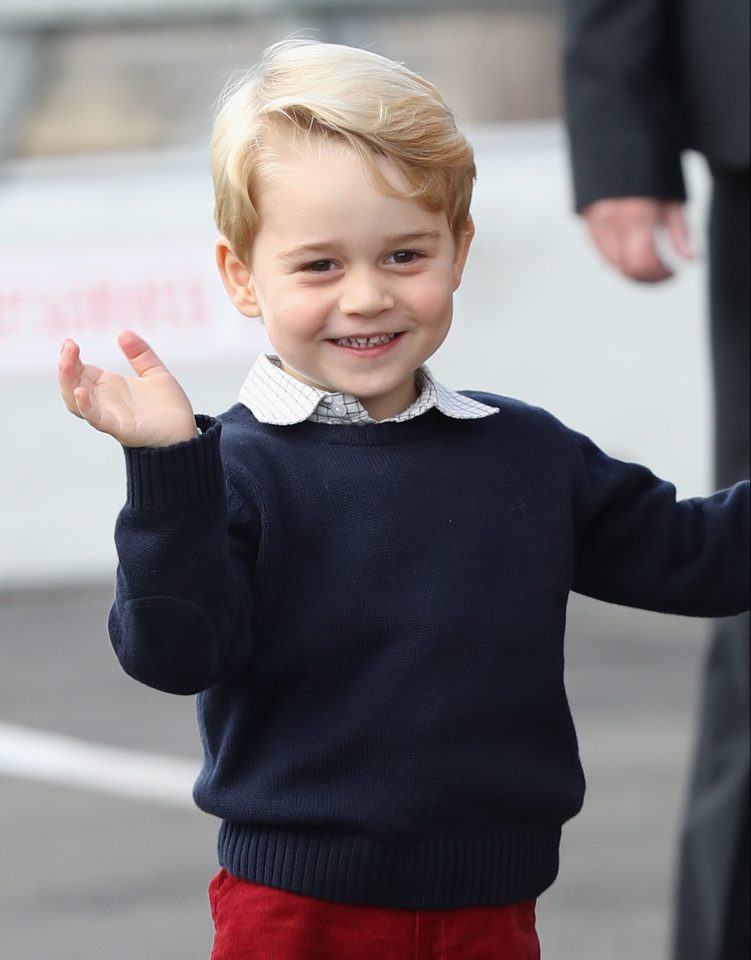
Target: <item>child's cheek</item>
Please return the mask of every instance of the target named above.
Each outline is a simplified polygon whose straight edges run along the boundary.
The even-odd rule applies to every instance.
[[[433,317],[439,319],[444,316],[452,301],[453,293],[453,285],[444,278],[427,277],[421,279],[421,283],[415,286],[413,293],[413,306],[419,310],[426,319]]]

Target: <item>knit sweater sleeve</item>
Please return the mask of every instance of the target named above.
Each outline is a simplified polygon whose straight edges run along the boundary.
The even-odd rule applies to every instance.
[[[257,510],[240,500],[226,484],[220,453],[221,423],[198,417],[203,433],[193,440],[164,448],[125,448],[128,483],[127,500],[116,521],[115,540],[119,559],[115,600],[109,616],[110,639],[124,671],[145,684],[171,693],[190,694],[205,690],[246,662],[250,654],[250,624],[251,616],[250,575],[254,564],[260,526]]]
[[[677,62],[680,33],[676,20],[680,17],[671,0],[563,0],[563,89],[577,210],[604,197],[647,196],[668,199],[685,197],[685,185],[681,165],[681,152],[685,144],[681,75]]]
[[[745,482],[705,498],[677,500],[675,486],[654,476],[647,468],[608,457],[584,436],[571,433],[576,462],[577,546],[573,590],[612,603],[689,616],[730,616],[749,608],[749,482]]]

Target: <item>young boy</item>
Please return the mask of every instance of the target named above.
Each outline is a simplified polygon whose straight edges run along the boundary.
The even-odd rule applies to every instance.
[[[196,693],[205,760],[194,794],[199,807],[220,818],[219,873],[209,888],[216,931],[213,959],[360,960],[424,957],[532,960],[540,955],[534,924],[535,898],[556,878],[561,825],[580,810],[585,785],[563,684],[563,640],[567,598],[571,590],[617,603],[695,616],[733,615],[748,605],[748,486],[676,504],[673,488],[639,466],[615,461],[545,412],[494,394],[454,393],[434,381],[424,364],[445,338],[473,233],[469,210],[474,174],[473,154],[435,88],[409,70],[366,51],[300,41],[270,48],[259,68],[227,96],[216,122],[212,148],[220,272],[229,295],[243,315],[262,318],[277,356],[258,358],[234,407],[217,419],[193,415],[188,398],[148,346],[130,331],[118,339],[137,376],[126,378],[81,363],[76,343],[63,343],[59,379],[67,408],[125,445],[129,495],[115,528],[120,562],[109,633],[124,670],[144,683],[174,693]]]

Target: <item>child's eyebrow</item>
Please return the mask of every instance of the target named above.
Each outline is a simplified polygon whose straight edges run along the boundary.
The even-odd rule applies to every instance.
[[[303,256],[325,253],[338,249],[345,246],[344,242],[336,239],[321,241],[301,244],[279,254],[279,260],[295,260]],[[384,237],[381,242],[384,247],[393,247],[422,242],[429,240],[438,240],[442,237],[440,231],[431,230],[429,231],[418,231]]]
[[[396,246],[422,242],[426,240],[437,240],[441,238],[441,231],[434,230],[432,231],[418,231],[410,233],[389,236],[384,238],[384,246]]]

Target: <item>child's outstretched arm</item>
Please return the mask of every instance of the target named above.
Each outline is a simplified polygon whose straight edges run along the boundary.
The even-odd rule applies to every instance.
[[[64,340],[58,364],[58,380],[65,405],[71,413],[84,419],[97,430],[111,435],[126,447],[160,447],[182,442],[196,436],[196,425],[190,402],[179,384],[145,341],[127,329],[119,335],[118,342],[135,373],[135,377],[123,376],[82,362],[78,345],[71,339]]]
[[[577,490],[577,550],[573,590],[612,603],[686,616],[721,617],[739,614],[749,607],[751,500],[748,480],[707,497],[677,500],[675,486],[654,476],[646,467],[608,457],[587,438],[572,432],[582,469]]]

